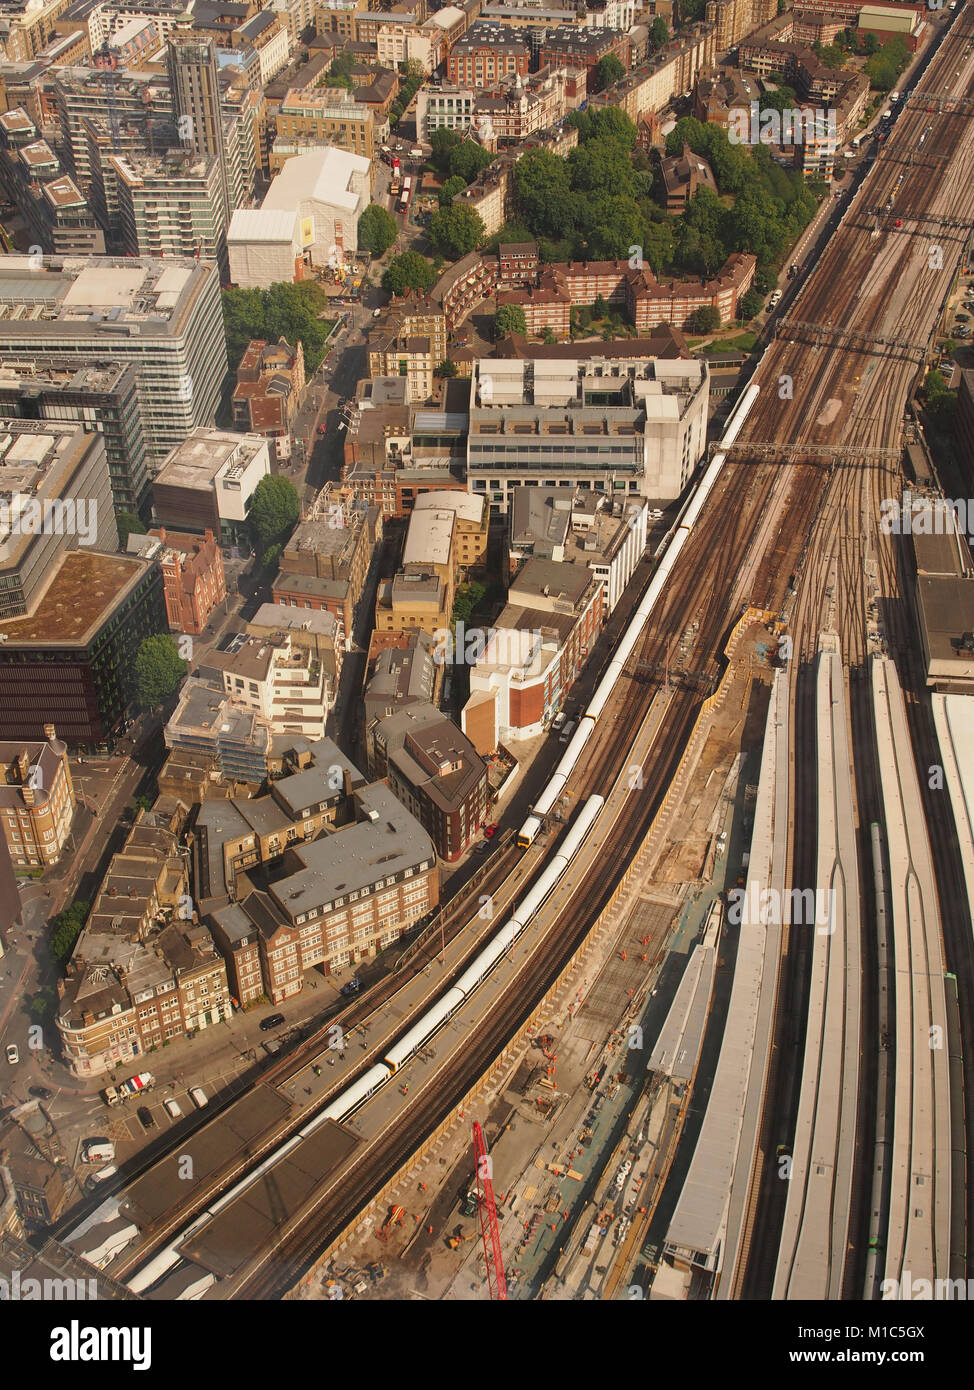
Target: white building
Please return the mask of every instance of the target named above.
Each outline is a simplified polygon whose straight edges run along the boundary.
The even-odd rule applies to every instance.
[[[302,266],[326,266],[344,262],[358,250],[358,221],[370,197],[370,160],[332,147],[290,157],[272,183],[260,209],[237,209],[231,221],[228,237],[231,282],[241,288],[268,288],[272,283],[295,281]]]
[[[269,637],[251,636],[234,652],[213,653],[204,664],[222,673],[225,693],[238,705],[254,713],[267,723],[273,732],[300,734],[312,740],[323,739],[328,710],[324,666],[311,651],[293,644],[290,633],[280,633]]]

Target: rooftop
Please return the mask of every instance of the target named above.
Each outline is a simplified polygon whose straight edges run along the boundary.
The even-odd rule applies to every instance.
[[[0,621],[0,633],[5,636],[5,650],[24,645],[50,647],[85,645],[92,639],[111,608],[140,581],[150,568],[150,562],[127,556],[105,554],[88,549],[80,549],[62,554],[44,592],[32,614]]]

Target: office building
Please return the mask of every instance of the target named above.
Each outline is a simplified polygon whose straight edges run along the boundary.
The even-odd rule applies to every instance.
[[[167,456],[153,483],[153,512],[157,524],[174,530],[203,535],[209,528],[225,545],[251,539],[248,518],[250,500],[261,479],[271,472],[268,441],[257,435],[233,433],[210,428],[193,429]]]
[[[83,366],[67,357],[10,354],[0,358],[0,416],[9,419],[67,422],[72,421],[86,429],[95,428],[103,440],[115,510],[148,517],[150,502],[145,440],[139,401],[137,370],[133,364],[119,365],[103,359]]]
[[[230,217],[235,204],[231,200],[224,135],[217,49],[215,42],[191,37],[189,30],[179,29],[167,46],[167,63],[179,142],[189,147],[196,159],[216,159],[219,167],[225,226],[229,225]]]
[[[170,450],[198,426],[209,422],[215,413],[228,367],[217,268],[212,262],[183,259],[69,258],[53,262],[46,258],[40,268],[23,255],[0,258],[0,356],[23,355],[67,357],[83,365],[110,355],[113,362],[135,364],[150,472],[158,468]]]
[[[197,157],[187,149],[174,149],[158,157],[132,158],[112,157],[119,208],[121,249],[126,255],[151,257],[194,257],[219,262],[222,280],[229,276],[221,171],[217,157]]]
[[[605,359],[596,364],[552,358],[529,361],[481,359],[473,366],[467,466],[469,491],[487,495],[493,507],[506,514],[512,486],[551,485],[573,491],[579,487],[623,500],[640,497],[668,500],[679,496],[706,448],[708,377],[706,363],[691,361]]]

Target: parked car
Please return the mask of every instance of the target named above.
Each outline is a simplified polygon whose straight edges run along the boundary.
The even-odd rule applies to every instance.
[[[148,1130],[155,1127],[155,1120],[149,1107],[145,1106],[140,1106],[137,1111],[137,1116],[144,1129]]]
[[[207,1105],[208,1101],[205,1093],[199,1086],[189,1088],[189,1095],[196,1107],[201,1109]]]
[[[276,1013],[261,1021],[259,1026],[261,1031],[270,1031],[285,1024],[284,1016],[280,1013]]]
[[[9,1065],[14,1065],[18,1064],[20,1059],[19,1054],[19,1050],[16,1044],[11,1044],[6,1045],[6,1059]]]
[[[361,981],[356,978],[344,984],[341,989],[341,994],[347,997],[357,992],[361,987]]]
[[[775,308],[782,298],[782,292],[780,289],[773,292],[768,302],[770,308]]]
[[[52,1099],[53,1094],[48,1088],[41,1086],[30,1086],[28,1092],[31,1096],[46,1101]]]
[[[182,1114],[182,1110],[178,1103],[175,1099],[170,1098],[164,1101],[164,1108],[171,1119],[178,1119]]]
[[[566,721],[567,715],[563,712],[558,712],[552,721],[552,729],[556,731],[561,729]]]

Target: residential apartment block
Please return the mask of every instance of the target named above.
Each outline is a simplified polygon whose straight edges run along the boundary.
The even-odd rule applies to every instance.
[[[309,516],[296,527],[282,553],[279,571],[271,586],[274,603],[301,609],[324,610],[334,615],[340,624],[342,641],[353,632],[355,611],[363,593],[381,534],[381,517],[376,509],[359,507],[346,508],[326,490],[317,500]]]
[[[199,672],[206,678],[211,671],[221,674],[225,692],[238,706],[255,714],[275,732],[290,735],[298,734],[313,740],[323,737],[328,708],[328,693],[321,664],[308,650],[293,644],[289,632],[267,637],[248,636],[234,651],[209,653]]]
[[[64,976],[58,983],[57,1025],[64,1055],[72,1074],[84,1078],[99,1076],[174,1039],[231,1018],[231,1006],[225,965],[208,930],[190,917],[186,863],[174,832],[161,815],[142,812],[122,851],[113,857]]]
[[[469,849],[488,814],[490,803],[487,766],[463,732],[431,704],[411,704],[379,720],[371,734],[376,760],[382,767],[390,788],[430,835],[439,857],[452,863]]]
[[[317,966],[326,974],[374,955],[435,909],[439,900],[435,853],[431,838],[385,785],[377,783],[345,790],[343,814],[331,833],[305,842],[303,837],[284,852],[280,875],[264,888],[247,887],[246,870],[235,875],[236,905],[256,929],[264,992],[275,1004],[303,990],[305,971]],[[239,914],[216,905],[210,909],[217,933],[222,932],[228,948],[249,935]],[[212,859],[225,820],[232,840],[239,828],[226,816],[208,813],[207,835]]]
[[[404,376],[408,384],[407,403],[426,402],[434,393],[434,371],[447,356],[447,322],[441,307],[427,297],[397,303],[386,311],[370,332],[368,342],[370,377]]]
[[[508,144],[518,143],[535,132],[554,125],[585,101],[587,78],[584,70],[546,67],[535,73],[504,78],[481,87],[445,84],[437,88],[422,88],[417,96],[417,125],[420,140],[429,141],[434,130],[447,129],[462,132],[472,129],[486,149],[492,152]]]

